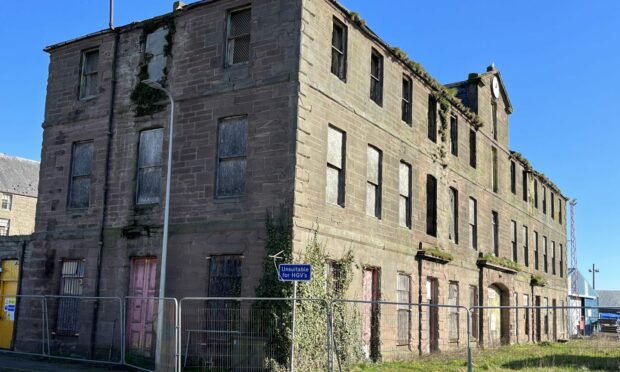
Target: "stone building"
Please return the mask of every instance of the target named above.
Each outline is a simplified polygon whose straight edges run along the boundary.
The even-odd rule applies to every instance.
[[[0,154],[0,236],[27,235],[31,234],[34,230],[39,174],[39,163],[31,160]]]
[[[26,258],[22,293],[97,296],[157,295],[159,277],[168,128],[168,104],[164,96],[139,83],[144,79],[161,81],[176,100],[171,187],[170,233],[166,296],[252,296],[263,270],[265,211],[290,210],[295,252],[301,257],[306,243],[315,232],[334,258],[352,250],[358,268],[349,295],[358,299],[468,305],[563,305],[566,298],[566,270],[565,195],[520,155],[509,150],[509,115],[513,110],[499,71],[491,65],[485,72],[469,74],[465,81],[442,86],[398,49],[388,46],[356,15],[332,0],[211,0],[176,6],[170,14],[49,46],[50,62],[43,140],[40,193],[34,238]],[[465,345],[466,314],[422,310],[418,315],[364,318],[364,340],[369,348],[378,347],[372,333],[381,328],[382,348],[413,353],[456,348]],[[560,338],[565,331],[557,313],[486,310],[473,314],[474,335],[482,345]],[[84,312],[68,318],[57,315],[68,310],[61,304],[50,310],[54,339],[86,346],[95,338],[102,349],[111,342],[105,332],[114,320],[106,311]],[[32,330],[20,323],[24,344]],[[369,304],[364,314],[385,311]]]

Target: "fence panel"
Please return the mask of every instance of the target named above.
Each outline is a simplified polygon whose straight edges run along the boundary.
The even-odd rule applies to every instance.
[[[292,319],[291,312],[293,304],[292,299],[222,298],[185,298],[180,301],[180,370],[193,370],[226,371],[230,370],[249,371],[273,370],[279,367],[287,368],[290,362]],[[326,301],[299,299],[297,303],[295,338],[295,369],[301,371],[327,369],[328,341],[328,306]]]
[[[122,364],[123,332],[124,334],[122,300],[117,297],[57,296],[45,295],[46,330],[48,355],[54,358],[89,361],[102,363],[117,364]]]
[[[47,355],[45,304],[44,296],[34,295],[0,295],[0,351],[6,353]],[[18,327],[18,319],[22,321]]]

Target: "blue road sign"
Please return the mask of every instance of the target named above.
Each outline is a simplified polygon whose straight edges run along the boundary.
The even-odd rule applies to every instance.
[[[278,266],[279,272],[279,276],[281,281],[304,281],[306,282],[311,280],[311,265],[307,264],[281,264]]]

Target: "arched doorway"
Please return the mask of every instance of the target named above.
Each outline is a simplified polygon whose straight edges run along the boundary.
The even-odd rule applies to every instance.
[[[497,346],[509,343],[510,336],[509,335],[510,326],[509,309],[492,308],[488,310],[489,346]],[[490,307],[509,306],[508,294],[507,290],[496,284],[495,284],[488,287],[488,306]]]

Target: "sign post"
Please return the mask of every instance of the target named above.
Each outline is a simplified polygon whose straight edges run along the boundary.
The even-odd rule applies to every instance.
[[[294,372],[294,355],[295,333],[296,304],[297,294],[297,284],[299,281],[308,282],[311,280],[311,265],[307,264],[280,264],[278,267],[278,276],[281,281],[293,281],[293,297],[292,320],[292,336],[290,358],[290,371]]]

